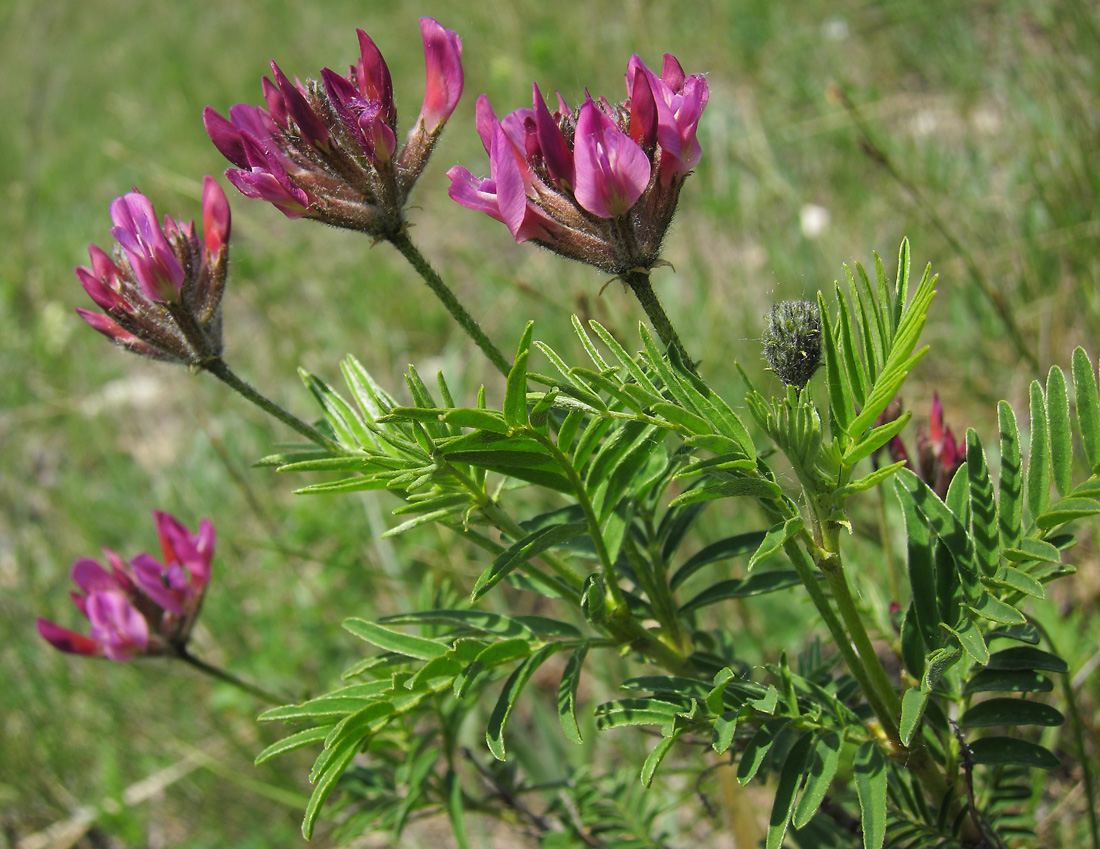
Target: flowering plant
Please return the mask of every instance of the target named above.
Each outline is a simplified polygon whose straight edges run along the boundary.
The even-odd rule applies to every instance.
[[[146,656],[173,656],[276,704],[259,718],[293,725],[290,734],[257,753],[258,763],[307,747],[317,751],[302,828],[309,839],[326,809],[348,840],[369,827],[401,832],[414,814],[447,813],[456,845],[469,846],[467,818],[476,813],[520,822],[546,846],[689,845],[699,838],[690,826],[676,832],[651,794],[641,798],[602,763],[592,738],[646,729],[653,747],[629,767],[649,789],[674,765],[688,775],[712,831],[723,827],[706,802],[709,782],[768,783],[766,814],[738,825],[765,845],[998,847],[1018,833],[1031,770],[1055,769],[1076,753],[1028,730],[1062,726],[1065,716],[1043,697],[1068,667],[1035,613],[1049,584],[1073,571],[1063,560],[1074,524],[1100,514],[1100,387],[1088,353],[1074,350],[1071,383],[1059,368],[1031,385],[1026,455],[1015,411],[1002,401],[994,462],[972,428],[956,443],[937,396],[913,466],[899,436],[912,416],[894,402],[928,349],[918,346],[937,284],[930,269],[911,279],[909,243],[902,244],[893,276],[876,254],[871,275],[859,264],[828,295],[775,305],[762,332],[764,359],[785,388],[766,393],[763,370],[738,365],[744,394],[719,393],[713,376],[725,368],[694,361],[649,283],[686,181],[704,153],[697,134],[709,96],[708,82],[666,54],[659,76],[635,56],[627,65],[625,102],[590,97],[552,112],[536,84],[533,106],[497,119],[485,95],[476,102],[476,128],[489,159],[488,179],[455,165],[448,172],[451,198],[506,224],[511,235],[616,276],[636,295],[650,325],[626,343],[598,322],[573,319],[576,349],[559,353],[527,326],[510,358],[503,354],[408,237],[408,198],[462,93],[461,40],[434,20],[420,20],[429,80],[420,114],[400,148],[392,79],[377,45],[359,30],[359,57],[346,76],[324,69],[320,81],[292,82],[276,63],[262,85],[266,106],[204,112],[206,132],[231,165],[225,176],[244,196],[269,202],[286,215],[353,229],[395,247],[501,374],[499,404],[485,390],[458,400],[441,373],[435,392],[410,367],[407,402],[400,402],[352,356],[340,364],[349,397],[307,372],[321,420],[305,422],[240,379],[223,360],[220,306],[228,275],[229,206],[215,179],[203,180],[203,234],[156,213],[136,189],[112,203],[114,255],[95,247],[76,276],[103,313],[80,312],[91,326],[134,353],[208,372],[306,439],[258,462],[281,472],[327,476],[297,490],[306,495],[370,492],[398,500],[391,537],[436,525],[481,557],[478,576],[427,589],[415,608],[380,620],[348,614],[344,628],[372,648],[327,692],[293,703],[195,657],[188,642],[209,582],[215,532],[205,520],[194,534],[167,513],[155,513],[163,555],[74,563],[75,603],[92,625],[86,636],[40,619],[39,633],[60,650],[124,661]],[[724,612],[772,597],[805,599],[815,615],[795,658],[773,645],[761,664],[748,661]],[[549,732],[538,711],[520,734],[516,722],[530,702],[551,705],[564,740],[583,747],[584,766],[559,758],[562,778],[543,784],[532,774]],[[901,536],[888,530],[852,543],[864,497],[885,492]],[[858,591],[874,583],[876,563],[899,553],[906,563],[884,606]],[[512,752],[527,754],[524,769],[501,767]]]

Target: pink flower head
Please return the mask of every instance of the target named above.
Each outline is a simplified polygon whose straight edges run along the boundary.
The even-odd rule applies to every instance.
[[[532,109],[520,109],[498,120],[484,95],[478,100],[477,129],[490,160],[490,177],[480,180],[458,165],[449,171],[451,197],[461,205],[485,213],[506,224],[517,242],[532,240],[560,254],[618,274],[637,268],[649,269],[658,263],[661,243],[673,214],[683,181],[701,154],[695,134],[707,97],[706,80],[700,75],[685,76],[674,58],[666,55],[661,77],[652,72],[635,56],[631,59],[627,76],[628,100],[616,105],[590,95],[576,112],[566,106],[559,93],[553,113],[535,84]]]
[[[227,179],[246,196],[267,201],[291,218],[306,217],[380,237],[399,233],[404,226],[404,206],[462,92],[461,42],[457,34],[426,17],[420,21],[427,68],[427,83],[422,111],[402,147],[397,142],[397,113],[389,70],[373,39],[358,29],[360,56],[345,77],[325,67],[320,73],[321,81],[293,82],[272,62],[274,81],[264,77],[262,87],[266,108],[241,104],[230,107],[228,119],[209,107],[204,110],[204,125],[214,145],[236,167],[226,170]]]
[[[892,462],[903,462],[933,489],[943,499],[955,474],[965,462],[965,454],[961,451],[949,427],[944,427],[943,408],[938,393],[934,392],[928,425],[919,427],[916,438],[916,467],[900,435],[889,440],[886,447]],[[902,413],[901,403],[896,398],[878,419],[875,426],[896,420]]]
[[[203,519],[196,534],[192,534],[175,518],[165,513],[154,512],[164,558],[163,563],[148,554],[140,554],[128,564],[110,549],[103,549],[110,569],[91,558],[80,558],[72,565],[71,576],[80,590],[71,594],[76,607],[89,620],[91,627],[87,635],[77,633],[40,618],[36,626],[43,637],[61,651],[91,656],[105,656],[114,661],[127,661],[136,657],[178,653],[186,646],[209,579],[214,546],[214,532],[211,524]]]
[[[118,344],[144,356],[193,365],[221,354],[221,299],[227,275],[230,210],[224,193],[212,177],[203,178],[203,240],[197,237],[193,223],[182,225],[166,215],[162,227],[148,198],[134,190],[111,203],[112,233],[117,242],[113,257],[95,245],[89,247],[91,266],[74,268],[78,279],[102,313],[78,309],[78,314],[91,326]]]

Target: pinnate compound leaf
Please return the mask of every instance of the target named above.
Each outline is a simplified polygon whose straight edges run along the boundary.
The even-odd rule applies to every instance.
[[[1044,747],[1024,740],[1011,737],[984,737],[968,744],[970,758],[974,763],[993,765],[1016,765],[1044,769],[1055,769],[1061,766],[1061,762],[1054,754]]]
[[[1077,418],[1087,460],[1090,467],[1095,467],[1100,461],[1100,394],[1097,389],[1096,374],[1088,355],[1083,348],[1079,347],[1074,350],[1072,360],[1072,369],[1075,392],[1075,399]]]
[[[588,524],[584,521],[554,525],[539,529],[515,543],[495,559],[491,565],[478,578],[472,592],[471,601],[477,601],[511,571],[547,550],[576,538],[588,530]]]
[[[874,742],[869,741],[861,745],[855,756],[853,768],[860,807],[864,849],[882,849],[885,838],[887,815],[887,763]]]
[[[508,678],[499,696],[489,720],[486,732],[486,741],[491,752],[498,760],[505,761],[505,749],[503,737],[504,728],[512,710],[520,694],[534,673],[543,662],[562,647],[552,643],[543,646],[528,657]]]
[[[963,714],[959,721],[959,726],[965,728],[973,727],[1035,725],[1053,727],[1063,724],[1065,718],[1057,709],[1044,703],[1016,698],[990,698],[972,706]]]

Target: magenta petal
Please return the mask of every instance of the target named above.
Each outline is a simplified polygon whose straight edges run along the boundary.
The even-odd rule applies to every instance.
[[[476,128],[486,153],[490,154],[494,129],[499,123],[486,95],[482,94],[477,98],[475,109],[475,120]]]
[[[576,129],[574,151],[576,174],[575,196],[579,204],[591,213],[603,218],[612,218],[623,214],[631,208],[645,190],[651,175],[650,163],[643,150],[625,134],[621,132],[611,118],[602,112],[593,101],[588,100],[581,108]]]
[[[145,651],[148,646],[149,628],[145,619],[131,603],[120,592],[94,593],[87,599],[87,613],[92,626],[89,637],[102,644],[104,652],[111,660],[128,661]]]
[[[280,127],[284,129],[288,126],[289,115],[285,98],[277,85],[265,75],[261,81],[263,96],[272,120]]]
[[[658,113],[655,98],[649,82],[649,77],[644,68],[638,68],[635,73],[631,87],[630,104],[630,117],[629,134],[635,142],[651,150],[657,141],[658,131]]]
[[[444,28],[433,19],[425,17],[420,19],[426,66],[426,80],[425,95],[420,115],[413,131],[422,124],[429,133],[434,133],[450,117],[460,100],[464,85],[464,76],[461,61],[462,47],[460,38],[456,32]]]
[[[685,75],[682,67],[676,58],[671,54],[663,54],[663,61],[661,79],[673,92],[679,92],[683,87],[685,79]]]
[[[75,561],[70,570],[70,575],[73,581],[87,594],[120,589],[118,580],[99,563],[92,558],[82,557]]]
[[[228,242],[231,228],[231,216],[229,203],[224,192],[214,178],[208,175],[203,178],[202,206],[203,210],[203,230],[205,247],[208,255],[218,255]]]
[[[357,63],[356,76],[361,95],[369,101],[381,103],[386,122],[392,126],[396,120],[396,113],[391,76],[383,56],[371,38],[362,29],[357,29],[361,55]]]
[[[240,132],[230,121],[208,106],[203,111],[203,122],[208,135],[215,146],[227,160],[239,167],[247,167],[247,160],[245,155]]]
[[[330,131],[316,114],[301,91],[285,75],[273,60],[271,66],[280,92],[286,105],[287,112],[297,125],[303,138],[307,143],[320,147],[327,147]]]
[[[110,206],[111,217],[116,226],[111,230],[112,234],[125,251],[144,293],[151,300],[162,302],[177,300],[185,275],[182,265],[174,254],[157,219],[153,205],[147,197],[136,191],[115,199]]]
[[[490,153],[491,174],[497,188],[498,205],[502,219],[514,237],[518,236],[525,214],[527,201],[524,182],[513,146],[502,127],[498,124],[494,131]]]
[[[183,615],[185,611],[178,595],[168,584],[166,567],[149,554],[144,553],[136,556],[132,559],[130,564],[140,590],[161,608],[177,615]]]
[[[103,647],[99,642],[87,636],[64,628],[40,617],[35,624],[41,636],[57,649],[65,652],[89,656],[98,656],[103,654]]]
[[[534,118],[537,131],[538,143],[550,174],[560,183],[570,189],[574,181],[574,167],[573,154],[558,124],[553,118],[536,83],[533,87],[534,107]]]

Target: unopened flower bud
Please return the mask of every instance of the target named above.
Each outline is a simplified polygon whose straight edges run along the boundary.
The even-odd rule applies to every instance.
[[[810,380],[821,364],[821,325],[819,308],[816,302],[789,300],[775,304],[767,317],[767,323],[763,336],[764,356],[770,367],[780,378],[784,384],[802,389]]]

